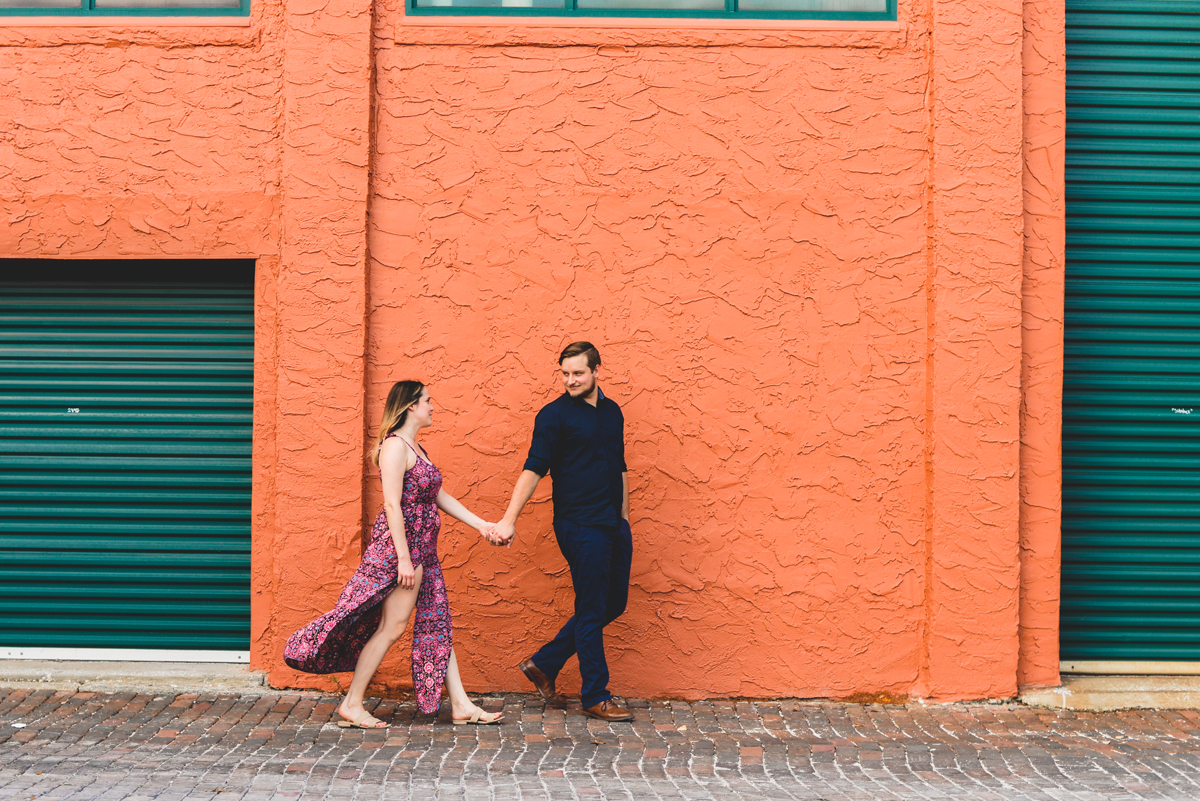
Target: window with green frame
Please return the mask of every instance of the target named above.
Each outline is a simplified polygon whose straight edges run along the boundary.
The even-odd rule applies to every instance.
[[[706,18],[744,19],[748,18],[787,19],[896,20],[896,0],[406,0],[407,13],[414,15],[473,15],[607,17]]]
[[[250,0],[0,0],[0,19],[4,16],[84,16],[93,17],[116,16],[132,17],[189,16],[248,16],[250,8]]]

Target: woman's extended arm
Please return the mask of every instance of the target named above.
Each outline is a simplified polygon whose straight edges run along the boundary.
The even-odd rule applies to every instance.
[[[415,586],[415,569],[411,561],[401,505],[405,473],[415,464],[415,456],[397,437],[383,442],[379,462],[384,494],[384,510],[397,555],[397,583],[400,588],[411,589]]]
[[[489,526],[489,523],[468,510],[461,502],[442,489],[437,495],[436,504],[440,510],[469,526],[484,533],[483,529]]]

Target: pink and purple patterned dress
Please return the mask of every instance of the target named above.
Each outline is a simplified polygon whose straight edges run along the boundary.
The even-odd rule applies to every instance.
[[[412,564],[424,568],[414,614],[412,659],[413,681],[420,712],[430,715],[438,710],[452,645],[452,625],[445,584],[437,552],[441,518],[435,502],[443,481],[437,467],[417,454],[416,464],[405,474],[401,507]],[[317,674],[353,671],[364,645],[376,631],[381,620],[383,600],[397,585],[397,555],[384,511],[377,516],[359,568],[343,590],[335,608],[290,636],[284,651],[285,662],[294,669]]]

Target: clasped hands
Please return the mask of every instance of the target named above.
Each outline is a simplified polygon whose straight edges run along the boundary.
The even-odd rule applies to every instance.
[[[481,535],[491,543],[495,545],[510,545],[516,533],[515,525],[502,521],[497,523],[485,523],[479,530]]]

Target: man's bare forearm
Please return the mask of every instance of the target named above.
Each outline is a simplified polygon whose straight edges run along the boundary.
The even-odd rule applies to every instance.
[[[513,526],[531,497],[541,479],[541,475],[529,470],[524,470],[518,478],[515,484],[511,501],[502,521]]]

